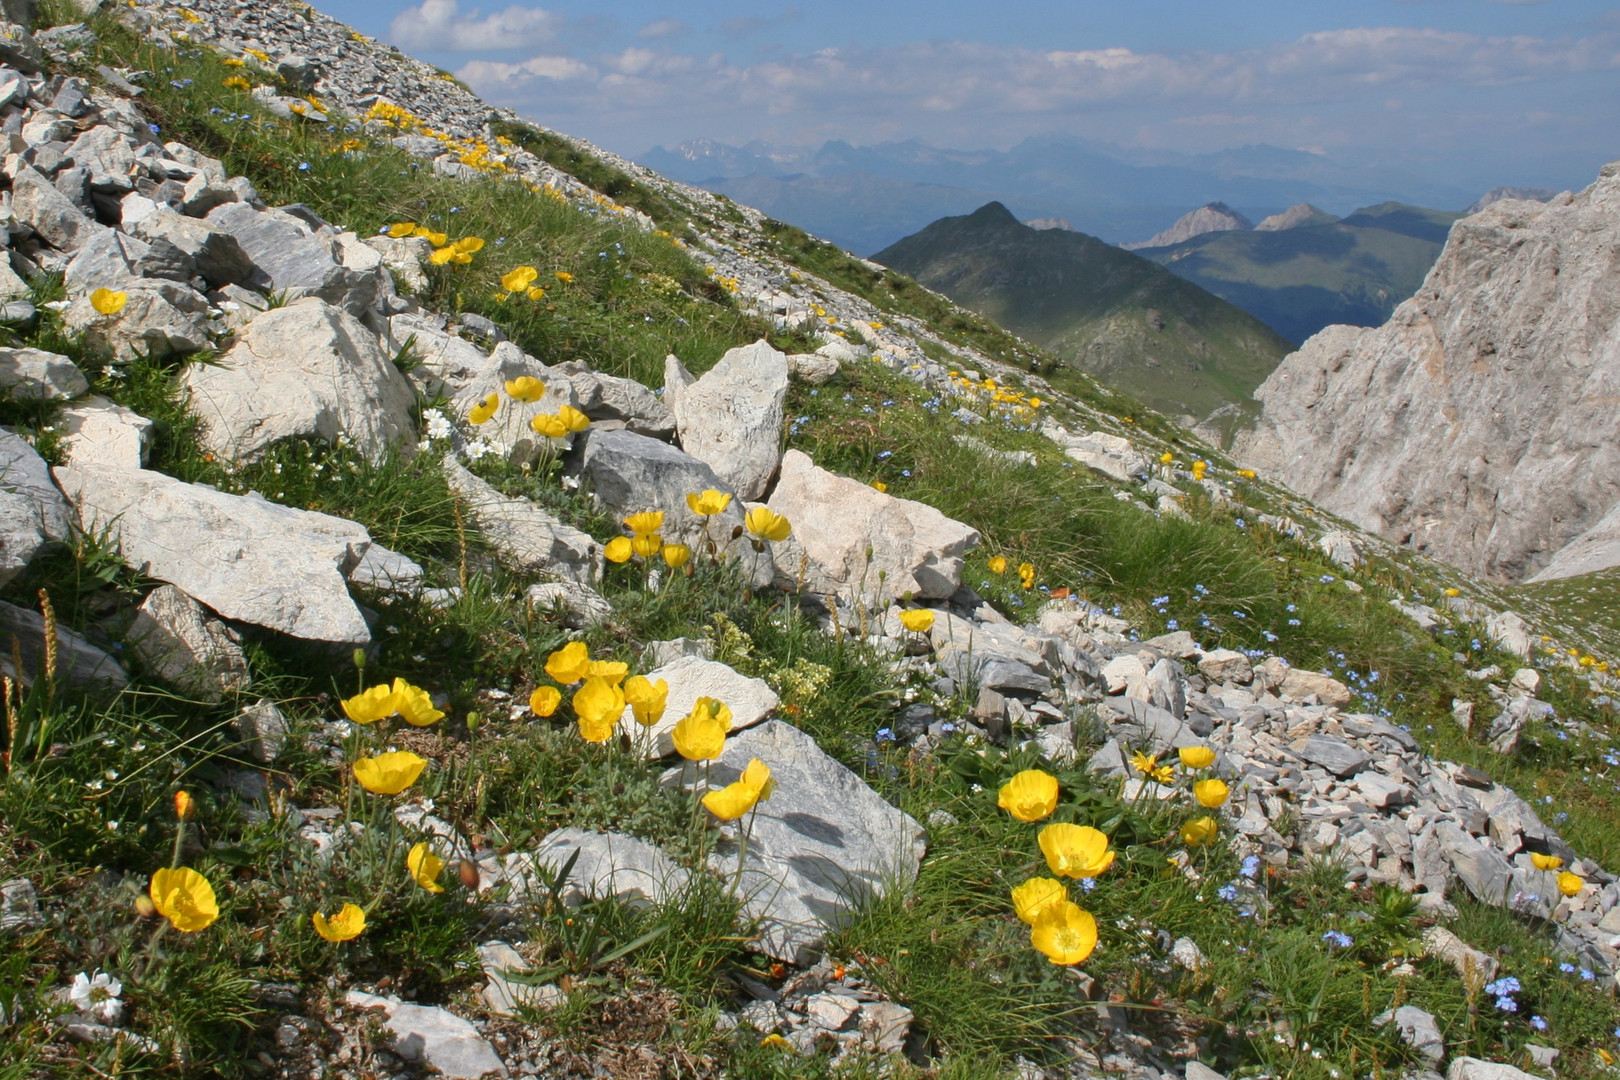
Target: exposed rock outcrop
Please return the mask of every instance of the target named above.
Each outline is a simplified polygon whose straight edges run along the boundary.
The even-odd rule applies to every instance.
[[[1222,202],[1214,202],[1205,205],[1179,218],[1173,225],[1142,242],[1121,244],[1122,249],[1133,250],[1174,245],[1209,232],[1254,229],[1254,225],[1249,219]]]
[[[1596,525],[1620,498],[1620,421],[1611,389],[1620,375],[1620,295],[1614,251],[1620,239],[1620,163],[1615,163],[1587,190],[1543,203],[1505,199],[1454,225],[1446,249],[1418,293],[1381,328],[1328,327],[1287,358],[1254,395],[1263,407],[1256,428],[1237,436],[1235,456],[1360,525],[1480,575],[1518,581],[1551,567],[1573,573],[1620,563],[1620,545],[1587,536],[1579,555],[1558,553]]]

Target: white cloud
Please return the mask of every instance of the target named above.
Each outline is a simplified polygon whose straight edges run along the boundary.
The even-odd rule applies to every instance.
[[[676,18],[663,18],[647,24],[640,28],[637,36],[643,40],[662,40],[682,36],[689,31],[688,25]]]
[[[390,23],[391,40],[403,48],[439,52],[472,52],[531,48],[551,41],[562,26],[562,17],[542,9],[510,5],[503,11],[485,16],[476,8],[462,14],[456,0],[424,0],[418,6],[405,9]]]
[[[542,55],[517,63],[476,60],[465,65],[455,74],[465,82],[488,91],[492,88],[520,89],[536,81],[553,83],[574,80],[594,79],[597,73],[591,65],[570,57]]]

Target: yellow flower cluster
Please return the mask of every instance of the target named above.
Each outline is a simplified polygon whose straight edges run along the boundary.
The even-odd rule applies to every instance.
[[[538,269],[529,265],[520,265],[500,277],[501,291],[496,294],[496,300],[504,302],[512,295],[517,294],[535,302],[543,300],[546,295],[545,287],[533,285],[540,275]]]
[[[648,510],[636,513],[624,519],[623,523],[632,535],[616,537],[604,546],[604,557],[610,562],[621,564],[635,558],[647,562],[660,556],[668,567],[678,570],[690,561],[692,553],[689,547],[682,543],[665,543],[662,533],[665,512]]]
[[[1039,396],[1031,396],[1002,384],[992,377],[986,377],[977,381],[968,378],[957,371],[950,370],[948,376],[957,396],[988,405],[992,413],[1012,420],[1027,420],[1046,403]]]
[[[486,141],[476,138],[458,138],[448,133],[432,128],[412,112],[390,102],[380,101],[373,104],[362,118],[365,122],[374,122],[400,131],[418,134],[436,141],[460,163],[485,173],[510,174],[512,170],[504,154],[492,149]]]
[[[1096,918],[1069,898],[1067,888],[1058,878],[1094,879],[1113,865],[1116,856],[1106,835],[1093,827],[1061,822],[1043,826],[1036,840],[1054,878],[1036,877],[1012,889],[1011,897],[1017,917],[1030,926],[1031,944],[1054,964],[1066,966],[1084,963],[1099,942]],[[1020,822],[1040,822],[1056,811],[1060,791],[1057,779],[1042,770],[1032,769],[1015,774],[1000,790],[997,804]]]

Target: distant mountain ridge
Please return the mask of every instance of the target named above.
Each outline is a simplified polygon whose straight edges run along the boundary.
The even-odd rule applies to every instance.
[[[1342,165],[1316,153],[1259,145],[1203,154],[1132,150],[1070,137],[1030,138],[1005,151],[938,148],[915,140],[860,147],[834,140],[812,149],[784,149],[759,141],[733,146],[713,140],[691,140],[672,149],[657,146],[637,159],[657,172],[722,193],[864,255],[883,248],[940,216],[965,213],[994,199],[1010,206],[1023,218],[1066,218],[1079,230],[1115,243],[1149,236],[1189,208],[1220,200],[1253,218],[1304,201],[1337,213],[1389,200],[1440,206],[1463,206],[1478,193],[1394,172]]]
[[[1082,233],[1025,226],[1000,202],[990,202],[969,215],[944,218],[876,254],[874,258],[1054,352],[1068,362],[1169,415],[1203,417],[1218,408],[1245,400],[1289,350],[1289,344],[1257,319],[1145,259]]]
[[[1212,202],[1182,216],[1170,227],[1139,243],[1122,243],[1121,247],[1128,250],[1174,245],[1207,233],[1225,231],[1244,231],[1256,228],[1251,220],[1222,202]]]
[[[1208,232],[1168,246],[1136,249],[1138,253],[1254,315],[1291,342],[1300,343],[1327,325],[1379,326],[1400,303],[1416,291],[1440,252],[1456,214],[1391,202],[1363,208],[1339,220],[1312,206],[1296,207],[1262,223],[1274,227]]]

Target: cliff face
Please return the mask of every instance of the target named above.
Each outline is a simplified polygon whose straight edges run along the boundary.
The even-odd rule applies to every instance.
[[[1596,526],[1620,501],[1620,163],[1611,163],[1589,189],[1548,202],[1502,200],[1454,224],[1444,251],[1418,292],[1377,329],[1329,326],[1289,356],[1254,394],[1262,409],[1255,429],[1239,434],[1233,449],[1238,458],[1357,523],[1477,574],[1518,581],[1551,567],[1553,573],[1587,571],[1620,564],[1620,540],[1603,542],[1614,530],[1600,529],[1585,537],[1579,558],[1558,559],[1559,551]]]

